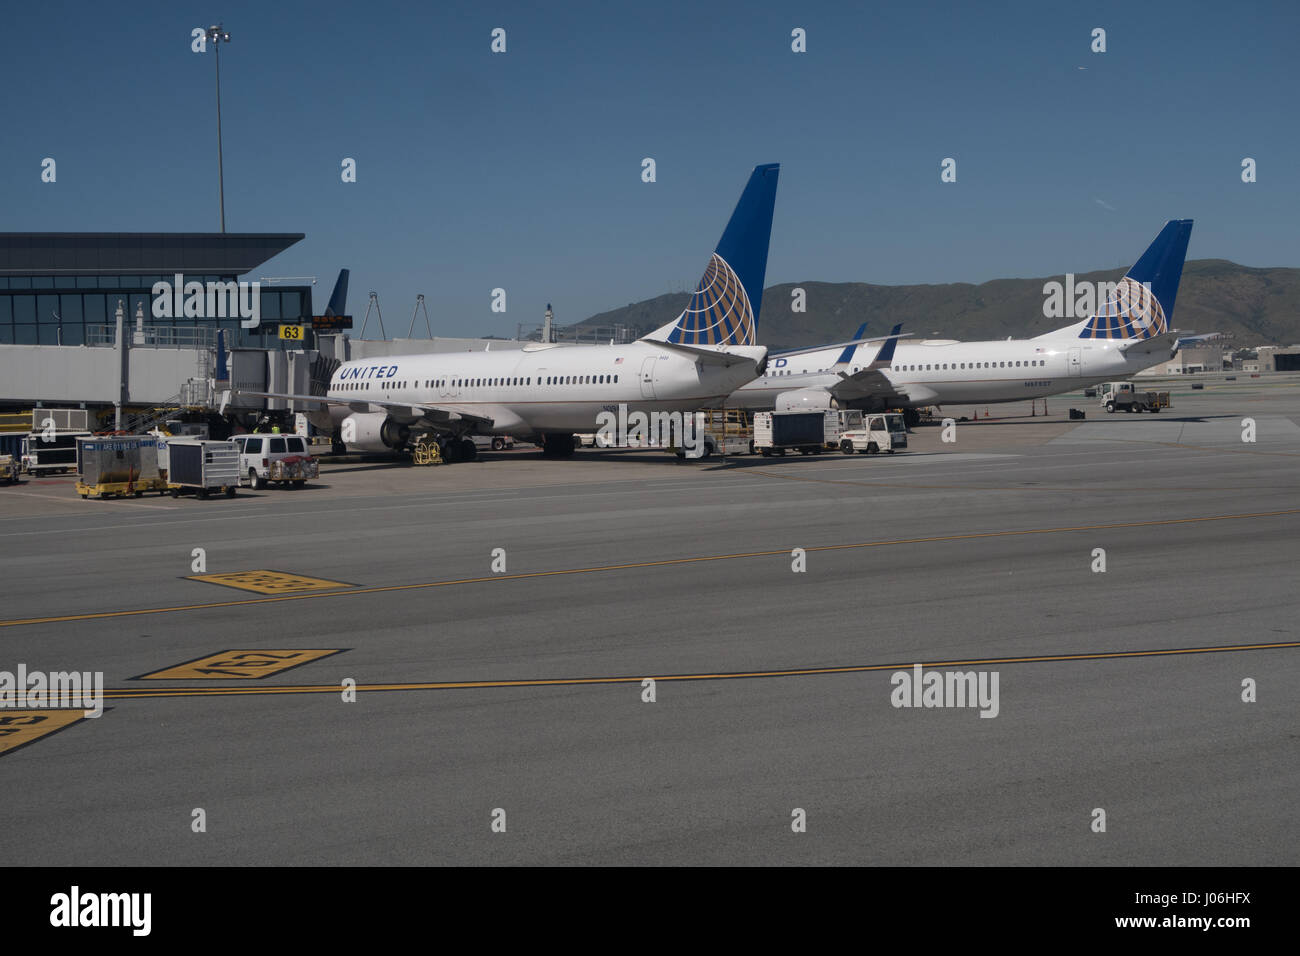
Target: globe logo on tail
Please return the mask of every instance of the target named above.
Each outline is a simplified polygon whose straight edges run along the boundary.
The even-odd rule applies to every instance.
[[[1167,320],[1162,306],[1149,287],[1126,276],[1119,282],[1113,295],[1109,297],[1104,307],[1089,321],[1080,334],[1080,338],[1103,339],[1147,339],[1167,332]]]
[[[678,318],[674,328],[667,338],[670,342],[692,345],[754,345],[756,336],[754,318],[749,298],[743,285],[736,273],[726,261],[715,252],[688,306]]]

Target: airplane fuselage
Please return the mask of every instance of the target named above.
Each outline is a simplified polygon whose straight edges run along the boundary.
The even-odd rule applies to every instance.
[[[434,353],[397,356],[346,362],[333,374],[326,397],[347,403],[329,407],[334,424],[355,413],[382,413],[386,408],[368,402],[408,403],[413,408],[432,406],[491,421],[462,430],[524,438],[540,433],[593,431],[600,411],[616,411],[619,405],[646,411],[686,411],[717,404],[759,372],[767,355],[764,347],[728,346],[729,365],[701,363],[646,340],[620,345],[537,345],[495,351]]]
[[[1125,378],[1168,359],[1166,353],[1143,353],[1127,357],[1116,345],[1131,343],[1061,337],[967,342],[940,340],[898,344],[891,366],[882,371],[904,399],[888,401],[891,408],[949,404],[1010,402],[1059,394],[1106,381]],[[824,387],[840,381],[833,368],[841,350],[825,349],[785,359],[778,355],[771,357],[765,374],[740,388],[728,401],[728,407],[771,408],[779,395],[796,389]],[[877,345],[859,346],[852,360],[841,369],[849,375],[866,367],[879,349]]]

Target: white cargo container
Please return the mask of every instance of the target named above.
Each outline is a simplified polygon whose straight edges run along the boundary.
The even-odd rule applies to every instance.
[[[804,454],[820,454],[823,450],[838,448],[841,435],[847,425],[853,426],[861,424],[861,411],[828,409],[821,411],[780,411],[755,413],[753,421],[753,446],[762,456],[784,455],[787,450],[796,450]]]
[[[159,440],[160,467],[165,462],[168,489],[174,498],[184,491],[193,491],[202,499],[213,493],[223,493],[228,497],[234,497],[239,479],[238,454],[234,445],[228,441],[171,438]]]

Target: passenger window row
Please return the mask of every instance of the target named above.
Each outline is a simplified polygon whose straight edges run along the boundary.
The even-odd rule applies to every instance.
[[[1029,360],[977,362],[917,364],[895,365],[892,370],[896,372],[915,371],[932,371],[1000,368],[1033,367],[1045,366],[1046,362],[1044,359]]]
[[[498,387],[531,386],[531,377],[492,377],[494,378],[452,379],[434,379],[416,383],[416,387],[432,388],[455,387]],[[593,384],[619,384],[619,375],[600,375],[552,376],[546,377],[544,384],[549,385]],[[335,390],[342,391],[369,390],[377,383],[369,381],[341,383],[334,386]],[[412,384],[407,381],[393,382],[386,390],[398,390],[406,388]]]

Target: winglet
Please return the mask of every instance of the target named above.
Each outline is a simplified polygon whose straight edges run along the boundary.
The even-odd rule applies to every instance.
[[[900,322],[894,326],[887,341],[880,349],[870,368],[886,368],[891,366],[902,325]]]
[[[840,365],[847,365],[852,359],[853,354],[857,347],[857,341],[863,338],[868,324],[864,322],[857,330],[852,337],[853,341],[844,348],[835,364]]]

